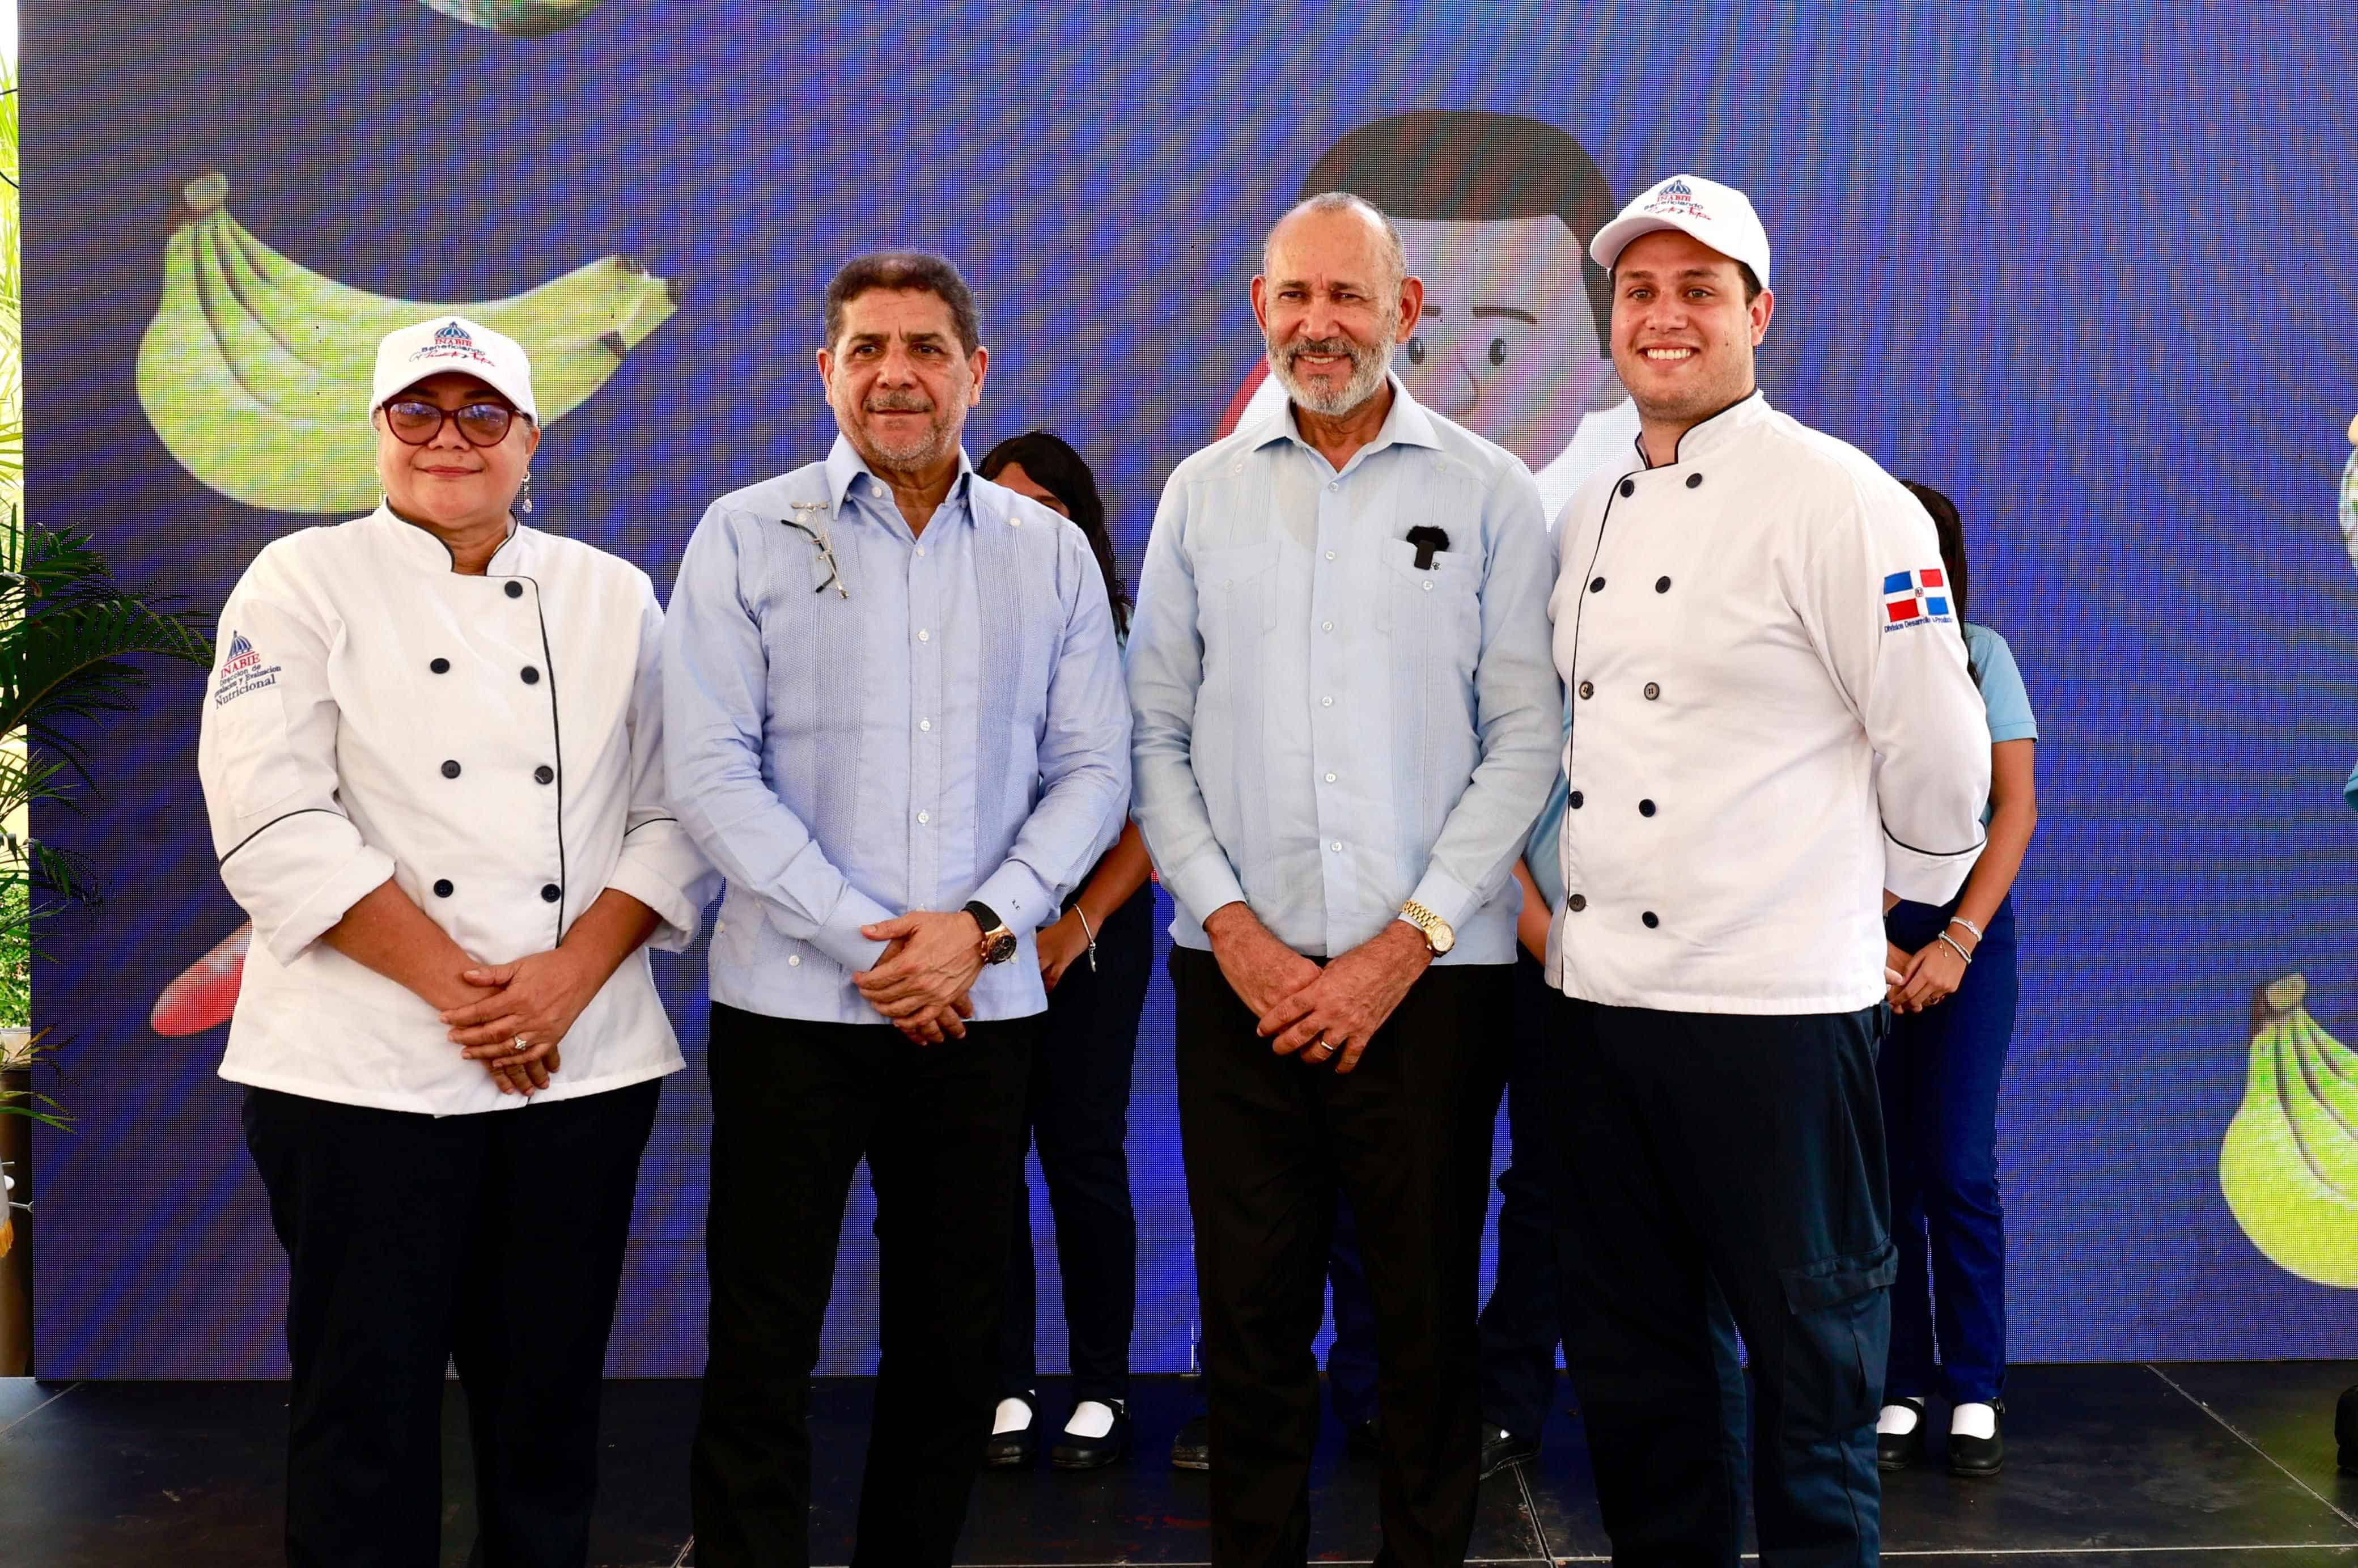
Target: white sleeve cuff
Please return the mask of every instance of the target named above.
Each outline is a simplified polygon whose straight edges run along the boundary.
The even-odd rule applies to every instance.
[[[1979,842],[1959,851],[1945,854],[1923,850],[1901,843],[1885,834],[1886,871],[1884,884],[1886,890],[1907,901],[1935,906],[1943,905],[1958,894],[1985,846]]]

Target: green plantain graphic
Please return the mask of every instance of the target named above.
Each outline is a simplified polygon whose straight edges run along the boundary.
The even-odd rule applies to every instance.
[[[476,27],[513,36],[536,37],[557,32],[580,20],[602,0],[422,0],[433,10]]]
[[[464,315],[518,341],[531,358],[535,397],[543,424],[553,423],[595,394],[628,353],[674,313],[681,289],[629,257],[608,255],[514,297],[477,303],[420,303],[368,294],[300,267],[246,232],[226,210],[227,178],[211,171],[184,185],[167,248],[159,308],[143,340],[136,367],[139,398],[158,437],[184,468],[211,488],[246,504],[285,512],[345,514],[365,510],[375,502],[374,438],[366,416],[377,341],[387,332],[436,315]]]
[[[2358,1055],[2327,1034],[2305,1010],[2306,979],[2295,973],[2264,986],[2255,1000],[2245,1096],[2224,1137],[2220,1154],[2221,1187],[2241,1227],[2255,1247],[2281,1269],[2323,1285],[2358,1288]]]

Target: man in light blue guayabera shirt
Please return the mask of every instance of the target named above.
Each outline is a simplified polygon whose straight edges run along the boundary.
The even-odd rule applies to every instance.
[[[1103,578],[1080,531],[1055,512],[974,476],[958,439],[989,367],[971,293],[955,267],[936,255],[893,252],[853,259],[829,285],[818,367],[841,434],[827,459],[720,498],[688,543],[665,626],[665,749],[673,809],[729,883],[711,947],[712,1164],[707,1243],[712,1300],[703,1407],[692,1460],[691,1499],[700,1563],[725,1567],[806,1563],[811,1460],[806,1414],[849,1182],[864,1154],[876,1192],[882,1279],[881,1365],[854,1562],[924,1567],[950,1562],[998,1396],[995,1348],[1031,1050],[1045,1001],[1033,938],[1120,828],[1129,793],[1129,719]]]
[[[1313,1341],[1338,1186],[1354,1211],[1376,1315],[1385,1547],[1379,1560],[1410,1567],[1462,1562],[1472,1529],[1479,1444],[1474,1309],[1493,1118],[1509,1045],[1519,891],[1509,873],[1555,773],[1562,705],[1547,644],[1548,547],[1537,486],[1519,459],[1418,406],[1388,368],[1423,303],[1391,222],[1357,197],[1311,197],[1271,230],[1251,297],[1285,406],[1186,460],[1169,480],[1146,556],[1128,653],[1138,786],[1132,812],[1177,906],[1173,959],[1183,1150],[1195,1227],[1212,1467],[1212,1560],[1217,1563],[1302,1562],[1308,1535],[1307,1472],[1319,1416]]]

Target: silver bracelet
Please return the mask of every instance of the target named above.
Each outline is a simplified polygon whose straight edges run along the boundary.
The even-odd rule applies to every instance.
[[[1087,941],[1087,957],[1090,969],[1094,973],[1098,970],[1097,951],[1097,941],[1093,928],[1084,908],[1076,902],[1073,911],[1079,918],[1083,925]]]
[[[1951,917],[1947,925],[1962,926],[1974,935],[1977,944],[1984,939],[1984,934],[1981,928],[1969,920],[1960,915]]]
[[[1947,935],[1945,930],[1937,938],[1940,942],[1950,946],[1968,967],[1973,961],[1973,956]]]

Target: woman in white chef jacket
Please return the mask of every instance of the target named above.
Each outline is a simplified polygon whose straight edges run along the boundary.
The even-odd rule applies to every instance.
[[[389,335],[380,344],[370,410],[384,503],[366,517],[289,535],[265,548],[230,597],[200,742],[200,769],[224,882],[255,926],[222,1075],[247,1086],[243,1127],[292,1269],[287,1328],[292,1369],[287,1542],[293,1563],[424,1564],[438,1560],[440,1519],[438,1431],[445,1362],[454,1357],[469,1398],[483,1563],[581,1564],[595,1487],[598,1393],[638,1170],[663,1076],[683,1065],[644,948],[681,949],[694,935],[710,875],[662,798],[658,606],[646,576],[611,555],[519,524],[511,514],[539,439],[528,362],[516,343],[463,319],[439,318]]]

